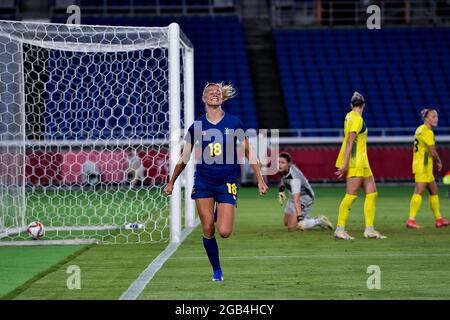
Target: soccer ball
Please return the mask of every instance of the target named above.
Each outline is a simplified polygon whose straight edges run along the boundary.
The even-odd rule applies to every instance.
[[[43,237],[45,233],[44,226],[41,222],[37,221],[33,221],[35,222],[30,223],[27,228],[27,232],[31,238],[36,239],[36,240],[41,238]]]

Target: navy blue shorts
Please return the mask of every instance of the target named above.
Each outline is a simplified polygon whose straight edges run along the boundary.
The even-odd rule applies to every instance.
[[[238,187],[238,179],[231,179],[228,181],[217,183],[212,183],[200,178],[196,177],[194,181],[194,185],[191,195],[191,199],[214,198],[215,201],[219,203],[226,203],[231,204],[237,207]]]

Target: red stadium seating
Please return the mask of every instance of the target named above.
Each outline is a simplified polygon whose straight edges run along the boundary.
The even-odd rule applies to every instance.
[[[412,148],[409,146],[375,146],[368,148],[368,153],[370,164],[376,180],[381,181],[413,181],[412,166]],[[291,154],[295,163],[304,173],[310,181],[320,181],[333,182],[337,181],[334,175],[335,169],[335,161],[339,151],[339,147],[293,147],[280,150]],[[435,172],[435,178],[441,178],[450,168],[450,146],[437,148],[444,165],[441,172]],[[269,177],[273,181],[279,178],[276,175]]]
[[[126,168],[126,161],[127,153],[121,150],[117,151],[110,151],[106,150],[101,152],[95,151],[90,152],[38,153],[27,153],[26,179],[28,184],[49,185],[81,183],[81,165],[87,158],[99,164],[102,182],[121,182]],[[412,181],[413,177],[411,168],[412,158],[412,148],[408,146],[375,146],[369,148],[368,152],[371,168],[377,181]],[[292,155],[295,164],[299,166],[310,181],[336,182],[334,164],[339,151],[339,147],[310,146],[312,147],[297,147],[283,148],[280,152],[288,152]],[[155,150],[139,151],[139,155],[146,170],[145,184],[164,183],[168,174],[168,152],[162,149],[159,153]],[[436,178],[441,179],[450,168],[450,146],[437,148],[444,165],[441,172],[434,171]],[[270,182],[278,179],[277,174],[269,177]]]

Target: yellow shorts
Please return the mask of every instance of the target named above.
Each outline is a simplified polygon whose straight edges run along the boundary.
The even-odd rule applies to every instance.
[[[354,177],[364,177],[364,178],[372,176],[373,174],[370,167],[366,167],[368,168],[349,168],[347,174],[347,178]]]
[[[431,173],[427,172],[423,173],[416,173],[414,174],[415,178],[415,182],[418,183],[429,183],[435,181],[435,178],[432,172]]]

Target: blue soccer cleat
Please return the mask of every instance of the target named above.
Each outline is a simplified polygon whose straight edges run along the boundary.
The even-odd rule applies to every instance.
[[[213,281],[223,281],[223,277],[222,270],[217,270],[213,272],[212,282]]]

